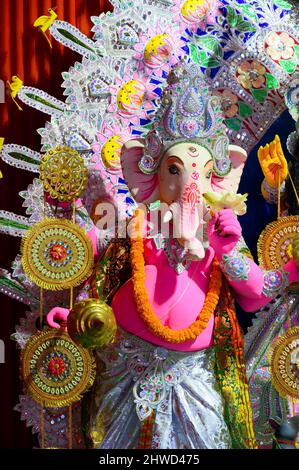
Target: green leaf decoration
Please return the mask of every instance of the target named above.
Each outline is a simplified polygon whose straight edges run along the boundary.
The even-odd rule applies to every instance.
[[[216,59],[212,57],[206,57],[206,59],[203,59],[200,65],[203,67],[208,68],[216,68],[220,66],[220,62]]]
[[[24,154],[19,152],[12,152],[12,151],[8,153],[11,157],[18,161],[22,161],[25,162],[39,166],[41,162]]]
[[[28,291],[20,286],[21,285],[9,279],[2,275],[0,275],[0,286],[12,289],[18,293],[24,295],[28,295]]]
[[[242,125],[242,121],[238,118],[228,118],[224,120],[225,123],[228,128],[234,130],[234,131],[238,131],[240,130]]]
[[[90,47],[86,44],[79,40],[79,38],[78,38],[68,31],[62,28],[57,28],[57,30],[61,35],[62,36],[80,46],[81,47],[86,48],[84,49],[88,50],[94,54],[96,54],[95,50]]]
[[[189,47],[189,51],[191,58],[193,62],[198,63],[198,59],[199,51],[196,45],[192,44],[189,44],[188,47]]]
[[[8,228],[16,229],[21,230],[27,230],[29,229],[29,225],[27,224],[25,224],[16,220],[12,220],[7,217],[1,216],[0,215],[0,231],[2,231],[1,229]]]
[[[263,103],[265,100],[267,96],[267,90],[265,89],[256,89],[252,88],[250,91],[252,95],[258,102]]]
[[[280,86],[280,84],[278,80],[272,74],[268,73],[266,73],[266,84],[268,89],[270,90],[274,89],[278,89]]]
[[[216,59],[210,56],[204,51],[200,51],[195,45],[191,44],[189,47],[190,54],[193,62],[198,63],[201,67],[210,68],[214,68],[219,66],[220,62]]]
[[[31,149],[21,146],[14,144],[9,145],[4,145],[2,149],[1,158],[3,161],[10,165],[27,171],[31,171],[39,174],[39,168],[41,157],[40,153],[31,150]]]
[[[30,99],[46,106],[57,110],[63,112],[63,109],[56,106],[52,103],[39,96],[32,93],[25,93],[26,96]]]
[[[204,36],[197,36],[197,44],[200,48],[209,52],[213,55],[215,56],[222,57],[222,49],[221,45],[219,41],[215,36],[210,35],[206,35]]]
[[[239,108],[239,113],[242,118],[245,119],[253,115],[253,110],[251,106],[241,101],[238,102]]]
[[[228,6],[227,9],[227,21],[229,25],[230,26],[234,28],[235,27],[236,27],[238,20],[238,16],[234,9],[232,7]]]
[[[240,20],[238,20],[237,25],[237,29],[241,32],[252,32],[256,31],[256,28],[250,23],[243,20],[241,16],[239,16]]]
[[[299,62],[299,46],[297,45],[294,46],[295,56],[296,57],[298,64]]]
[[[244,21],[242,15],[236,13],[236,12],[232,7],[228,6],[227,9],[227,21],[230,27],[238,29],[241,32],[254,32],[256,29],[250,22]],[[247,12],[251,11],[251,18],[253,16],[254,20],[256,21],[258,20],[257,15],[252,13],[252,8],[251,10],[249,5],[245,5],[244,4],[243,9],[247,7]]]
[[[290,60],[280,60],[279,63],[280,65],[286,73],[291,74],[293,74],[295,71],[297,67],[297,62],[293,60],[289,59]]]
[[[285,0],[275,0],[273,1],[274,5],[275,5],[281,8],[286,10],[290,10],[292,9],[292,5]]]
[[[250,19],[254,21],[254,22],[258,22],[258,17],[256,13],[255,9],[252,5],[240,4],[238,5],[238,9],[242,11],[244,15],[245,16]]]

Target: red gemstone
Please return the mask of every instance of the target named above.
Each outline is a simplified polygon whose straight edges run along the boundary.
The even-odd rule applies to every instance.
[[[51,258],[56,261],[61,261],[65,259],[67,255],[67,251],[64,246],[60,245],[61,244],[57,244],[52,246],[49,252]]]
[[[65,371],[65,362],[60,358],[52,358],[49,363],[48,366],[48,370],[52,375],[59,376]]]

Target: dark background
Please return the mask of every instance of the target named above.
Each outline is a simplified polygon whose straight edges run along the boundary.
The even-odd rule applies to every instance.
[[[41,15],[46,14],[49,7],[57,5],[59,19],[67,21],[76,26],[89,37],[92,24],[89,18],[111,8],[106,0],[0,0],[0,79],[6,81],[13,75],[18,75],[26,85],[40,88],[59,99],[63,99],[61,86],[61,72],[67,70],[80,57],[75,53],[65,48],[53,40],[52,51],[43,37],[32,25],[35,19]],[[18,352],[15,344],[10,338],[26,309],[23,305],[0,294],[0,337],[5,343],[5,364],[0,364],[0,448],[28,448],[37,445],[35,437],[20,419],[20,414],[12,409],[18,402],[18,395],[22,393],[18,373]],[[240,192],[249,192],[248,213],[240,219],[248,245],[255,252],[257,237],[268,222],[276,217],[276,209],[265,203],[260,193],[260,185],[263,178],[254,149],[248,159],[242,178]],[[40,151],[40,138],[35,129],[44,126],[47,116],[22,104],[24,111],[20,112],[8,96],[5,104],[0,104],[0,137],[5,137],[5,143],[21,144],[34,150]],[[0,182],[0,208],[20,214],[24,214],[21,197],[17,194],[26,188],[33,178],[33,174],[9,166],[1,161],[0,168],[4,177]],[[1,235],[0,250],[0,266],[8,270],[19,249],[20,239]],[[261,143],[269,142],[278,132],[284,144],[289,133],[295,127],[287,111],[271,128]],[[246,328],[252,316],[239,311],[238,315],[242,326]]]

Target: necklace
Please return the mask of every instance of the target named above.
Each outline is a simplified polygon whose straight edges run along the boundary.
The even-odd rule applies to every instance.
[[[130,257],[132,268],[132,276],[134,296],[138,312],[141,318],[151,332],[156,336],[165,341],[173,343],[181,343],[191,340],[195,340],[206,327],[216,308],[218,303],[222,282],[222,273],[216,257],[213,260],[208,289],[203,306],[195,321],[189,327],[178,330],[173,330],[169,327],[164,325],[156,315],[150,303],[149,297],[145,285],[145,275],[144,250],[142,232],[142,228],[144,217],[143,211],[137,210],[133,216],[135,229],[134,236],[131,237],[131,246]]]

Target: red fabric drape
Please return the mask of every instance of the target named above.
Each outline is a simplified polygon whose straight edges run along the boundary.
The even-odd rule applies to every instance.
[[[17,74],[26,85],[40,88],[59,99],[63,99],[61,84],[61,72],[66,71],[76,60],[80,61],[80,55],[62,46],[53,39],[53,49],[51,50],[42,34],[32,26],[36,18],[47,13],[49,7],[57,6],[58,19],[64,20],[79,28],[83,33],[90,37],[92,24],[90,17],[99,15],[103,11],[112,10],[108,0],[0,0],[0,79],[5,81]],[[18,369],[18,354],[15,343],[10,340],[10,336],[15,330],[15,324],[19,324],[19,318],[23,316],[26,309],[17,302],[0,295],[0,337],[5,343],[5,364],[0,364],[0,448],[26,448],[37,445],[30,432],[20,420],[20,414],[12,410],[18,400],[18,396],[21,391]],[[43,127],[49,117],[22,104],[23,112],[19,111],[8,96],[5,103],[0,105],[0,137],[5,137],[5,143],[16,143],[40,151],[40,138],[35,129]],[[22,200],[18,195],[19,191],[24,190],[35,175],[10,167],[1,161],[0,168],[5,178],[0,181],[0,208],[18,213],[23,215]],[[2,235],[0,239],[0,266],[7,269],[18,252],[20,240]]]

